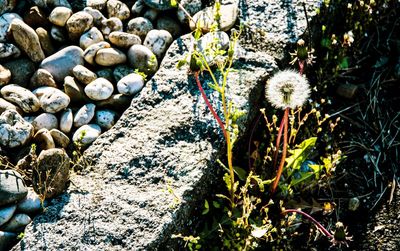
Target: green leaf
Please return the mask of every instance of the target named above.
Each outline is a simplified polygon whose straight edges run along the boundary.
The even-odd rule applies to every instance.
[[[185,59],[180,59],[182,60],[179,60],[176,67],[179,69],[183,66],[189,62]]]
[[[339,65],[340,69],[347,69],[349,66],[348,57],[344,57],[341,61]]]
[[[213,201],[213,206],[216,208],[220,208],[221,206],[219,202],[215,201]]]
[[[204,215],[208,213],[209,211],[209,204],[207,200],[205,200],[204,205],[204,209],[202,213],[202,215]]]
[[[327,38],[325,38],[321,40],[321,46],[325,48],[330,48],[331,46],[331,40]]]
[[[247,173],[244,169],[243,169],[237,166],[234,166],[233,168],[235,173],[236,173],[240,180],[244,181],[245,179],[246,181]]]
[[[290,157],[286,158],[287,166],[286,164],[286,169],[291,168],[288,176],[291,176],[294,171],[300,169],[302,163],[307,159],[316,143],[317,137],[311,137],[311,138],[304,140],[300,145],[296,146],[296,149],[292,150],[288,150],[288,151],[291,155]]]
[[[198,21],[196,29],[194,36],[195,40],[199,40],[202,34],[201,27],[200,28],[200,24]]]
[[[231,178],[229,174],[227,173],[225,173],[223,177],[223,179],[228,190],[229,191],[231,191]]]

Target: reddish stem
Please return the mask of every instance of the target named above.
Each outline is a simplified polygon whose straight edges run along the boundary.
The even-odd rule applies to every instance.
[[[327,237],[330,238],[334,238],[334,236],[323,226],[316,220],[313,217],[306,213],[300,210],[294,209],[287,209],[283,211],[282,214],[293,213],[297,213],[302,215],[312,222],[312,223],[316,225],[319,230]]]
[[[207,106],[216,120],[220,127],[223,132],[225,139],[227,139],[227,133],[224,125],[221,119],[215,111],[212,106],[208,99],[200,82],[199,77],[199,72],[196,72],[194,73],[196,82],[199,90],[200,90],[202,96]]]
[[[284,117],[283,116],[284,130],[284,138],[282,154],[281,160],[277,173],[276,178],[274,182],[272,187],[271,194],[274,194],[278,185],[283,169],[283,167],[285,163],[287,149],[288,127],[288,116],[289,110],[288,106],[285,110]]]
[[[300,60],[298,61],[299,67],[299,71],[300,75],[303,75],[305,63],[305,60]]]

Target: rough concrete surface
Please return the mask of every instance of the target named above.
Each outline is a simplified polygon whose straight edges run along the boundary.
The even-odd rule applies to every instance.
[[[193,77],[188,74],[185,68],[178,70],[175,66],[187,51],[190,46],[190,37],[186,35],[173,43],[155,76],[147,82],[145,87],[139,95],[133,99],[132,104],[113,128],[102,135],[85,153],[91,164],[89,170],[71,177],[72,183],[65,194],[49,202],[46,211],[41,215],[35,218],[33,223],[26,228],[25,238],[12,250],[175,250],[174,243],[170,241],[171,234],[177,233],[191,223],[190,215],[193,209],[209,190],[211,182],[221,182],[215,179],[215,170],[221,168],[214,162],[218,158],[223,158],[223,137],[200,95]],[[257,111],[259,102],[262,98],[265,81],[271,72],[278,68],[272,55],[278,58],[276,52],[266,48],[258,52],[255,43],[263,43],[263,39],[242,45],[247,50],[239,50],[237,60],[229,79],[229,95],[239,108],[249,113],[241,121],[242,133],[248,127]],[[248,18],[249,13],[257,12],[257,20],[273,18],[270,12],[285,16],[286,11],[285,7],[275,3],[281,1],[249,1],[240,2],[242,19]],[[299,14],[291,29],[280,29],[280,19],[275,20],[276,25],[267,28],[269,33],[282,35],[273,39],[280,39],[275,47],[285,46],[296,36],[304,32],[305,22],[303,16]],[[209,97],[216,108],[220,106],[218,94],[207,88],[208,81],[202,76],[203,84]],[[298,1],[285,1],[294,10],[298,9]],[[167,182],[174,193],[167,192]],[[313,6],[317,1],[310,1]]]

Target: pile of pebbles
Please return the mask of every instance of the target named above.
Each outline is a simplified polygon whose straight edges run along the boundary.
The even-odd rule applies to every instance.
[[[22,177],[19,173],[13,170],[0,170],[0,225],[0,250],[8,250],[8,247],[14,243],[17,237],[32,220],[33,216],[42,210],[41,202],[37,194],[30,188],[26,187]]]
[[[85,148],[116,123],[121,114],[130,104],[132,99],[145,86],[145,76],[150,77],[156,72],[163,57],[173,40],[184,33],[195,29],[195,21],[200,20],[204,32],[209,32],[214,21],[214,7],[203,8],[202,0],[183,0],[179,1],[184,10],[171,5],[170,0],[138,0],[134,1],[102,0],[71,1],[63,0],[32,0],[28,1],[0,0],[0,169],[14,166],[13,170],[0,170],[0,245],[0,250],[4,250],[31,220],[32,215],[41,209],[39,197],[51,198],[63,193],[69,180],[70,158],[68,154],[76,143]],[[205,35],[198,45],[199,49],[206,48],[208,43],[219,40],[222,49],[229,46],[229,37],[225,32],[234,25],[238,14],[237,3],[228,0],[221,7],[220,25],[221,31]],[[46,184],[38,187],[39,179]],[[32,184],[34,189],[28,188],[25,184]],[[36,165],[36,172],[31,166]]]
[[[181,35],[188,20],[181,10],[173,9],[169,1],[138,1],[127,3],[117,0],[87,0],[87,7],[74,13],[68,1],[52,1],[59,6],[51,8],[51,1],[42,1],[36,0],[31,8],[24,13],[7,12],[0,16],[0,133],[0,144],[5,150],[22,147],[35,142],[40,151],[57,147],[66,148],[73,141],[85,146],[91,144],[99,135],[113,126],[120,115],[129,105],[132,97],[142,89],[145,83],[144,75],[154,75],[166,51],[175,38]],[[201,10],[201,1],[187,1],[186,6],[192,14]],[[4,5],[15,4],[15,1],[5,1]]]

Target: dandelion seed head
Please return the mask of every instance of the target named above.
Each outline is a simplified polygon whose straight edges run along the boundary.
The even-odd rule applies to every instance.
[[[290,70],[285,70],[277,73],[268,81],[266,91],[266,97],[271,104],[275,107],[281,109],[291,108],[293,109],[297,107],[301,106],[305,103],[308,98],[310,94],[310,90],[308,82],[306,78],[301,75],[297,72]]]

